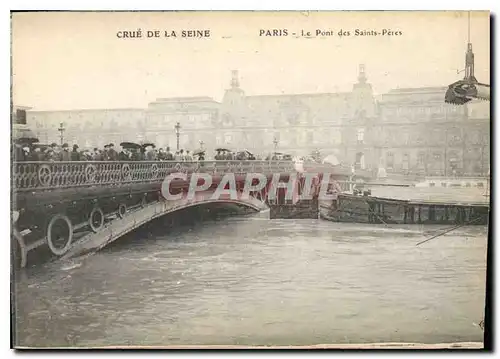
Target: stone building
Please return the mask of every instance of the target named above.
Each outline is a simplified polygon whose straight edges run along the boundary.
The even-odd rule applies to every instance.
[[[293,154],[305,155],[317,150],[324,154],[335,153],[346,161],[355,161],[356,141],[352,143],[350,137],[356,138],[356,126],[359,122],[358,118],[372,117],[374,112],[374,104],[371,88],[366,82],[363,66],[360,66],[360,83],[355,85],[352,92],[336,93],[288,94],[246,96],[240,85],[237,72],[233,71],[230,89],[226,90],[221,106],[219,129],[216,134],[221,139],[217,142],[232,147],[244,148],[257,153],[268,153],[276,150]]]
[[[322,155],[334,153],[341,162],[362,168],[375,170],[381,165],[390,173],[433,175],[484,175],[489,171],[490,135],[489,102],[468,104],[463,107],[444,103],[445,87],[431,87],[394,89],[375,98],[372,87],[368,81],[364,65],[359,65],[358,78],[351,91],[335,93],[287,94],[247,96],[236,71],[232,72],[231,80],[221,102],[208,97],[160,98],[143,108],[44,111],[28,110],[27,121],[42,143],[60,142],[60,129],[62,123],[64,142],[77,143],[82,147],[99,147],[111,142],[118,144],[123,141],[150,141],[161,147],[176,148],[177,136],[175,126],[179,123],[179,148],[195,150],[201,146],[207,150],[210,158],[217,147],[224,147],[234,150],[247,150],[263,156],[275,150],[300,155],[310,154],[318,149]]]
[[[448,104],[443,101],[447,87],[434,87],[430,88],[416,88],[394,89],[382,95],[378,102],[378,116],[372,128],[372,141],[374,157],[380,159],[380,163],[389,173],[393,172],[407,174],[434,175],[438,176],[467,175],[486,173],[489,161],[489,129],[489,111],[484,112],[484,106],[489,107],[488,103],[475,104],[460,106]]]
[[[145,109],[124,108],[122,109],[94,109],[72,110],[50,111],[40,111],[32,110],[27,112],[28,123],[32,129],[37,135],[41,143],[48,144],[54,142],[59,144],[61,141],[61,131],[62,133],[62,141],[71,144],[77,144],[83,148],[101,147],[106,144],[112,142],[117,144],[123,141],[136,141],[145,137]]]
[[[212,148],[216,146],[215,141],[214,131],[217,127],[220,104],[214,100],[208,97],[183,97],[181,98],[160,98],[149,104],[145,114],[146,118],[145,135],[145,140],[151,141],[160,147],[170,147],[173,151],[177,146],[177,136],[175,127],[179,122],[179,148],[194,150],[201,146],[205,148]]]

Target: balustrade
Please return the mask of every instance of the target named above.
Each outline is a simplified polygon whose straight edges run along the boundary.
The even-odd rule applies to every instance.
[[[128,184],[161,182],[170,174],[182,172],[188,175],[192,173],[205,173],[222,176],[227,173],[243,174],[250,173],[261,173],[265,174],[280,173],[289,173],[294,170],[294,163],[289,161],[257,161],[213,161],[191,162],[162,161],[100,162],[89,161],[75,162],[13,162],[13,192],[20,191],[47,190],[52,189],[97,186],[118,186]]]

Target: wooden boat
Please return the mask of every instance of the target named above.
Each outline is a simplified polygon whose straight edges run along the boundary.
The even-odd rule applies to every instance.
[[[337,222],[366,223],[405,224],[487,224],[489,217],[489,202],[471,202],[439,201],[411,199],[403,199],[384,197],[378,197],[364,194],[340,193],[336,201],[324,202],[320,203],[320,218]]]

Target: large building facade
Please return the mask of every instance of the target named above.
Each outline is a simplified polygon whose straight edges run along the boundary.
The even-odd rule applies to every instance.
[[[444,104],[445,87],[431,88],[394,89],[376,98],[367,77],[364,65],[360,65],[357,80],[350,91],[337,93],[288,94],[247,96],[236,71],[232,72],[231,80],[221,102],[205,97],[159,98],[143,109],[118,109],[51,111],[28,110],[27,121],[43,143],[60,142],[76,143],[81,147],[100,147],[111,142],[118,144],[123,141],[150,141],[161,147],[176,148],[178,139],[180,148],[193,150],[203,146],[211,154],[218,146],[240,151],[244,149],[263,156],[275,150],[304,156],[318,150],[322,155],[334,153],[341,162],[372,170],[382,166],[389,172],[432,175],[470,175],[487,174],[489,167],[489,138],[490,116],[488,103],[457,106]]]
[[[379,158],[380,164],[388,171],[408,174],[445,176],[458,175],[468,176],[486,174],[489,169],[490,120],[488,103],[471,104],[462,106],[448,104],[443,101],[447,87],[436,87],[434,88],[417,88],[395,89],[381,96],[378,102],[378,117],[372,128],[371,144],[375,158]]]

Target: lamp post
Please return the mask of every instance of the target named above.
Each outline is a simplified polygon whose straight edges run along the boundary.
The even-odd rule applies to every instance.
[[[274,148],[274,152],[272,156],[269,157],[269,161],[271,162],[276,155],[276,150],[279,142],[277,138],[276,139],[276,135],[273,139]]]
[[[181,127],[179,122],[177,122],[174,128],[175,128],[177,140],[177,150],[179,150],[179,145],[180,129]]]
[[[200,147],[200,149],[203,150],[204,141],[202,140],[199,141]]]
[[[64,128],[64,124],[61,122],[59,127],[58,130],[60,133],[60,142],[62,146],[64,142],[64,132],[66,129]]]

